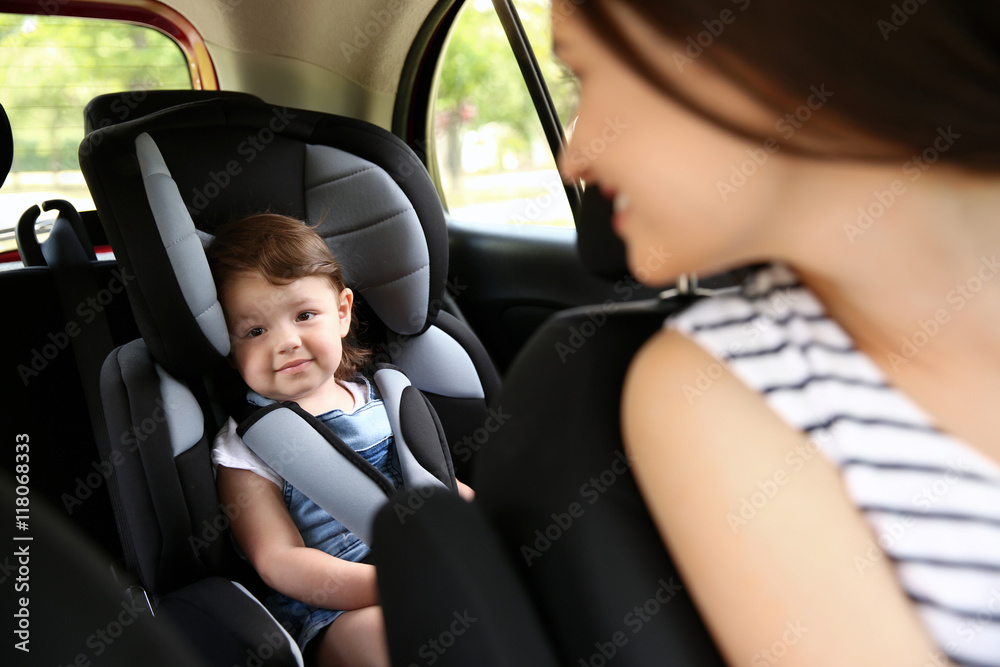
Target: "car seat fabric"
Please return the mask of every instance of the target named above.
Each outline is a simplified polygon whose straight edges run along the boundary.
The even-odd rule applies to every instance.
[[[254,453],[295,487],[337,520],[366,545],[372,545],[371,532],[376,512],[397,492],[393,483],[319,420],[293,403],[282,403],[261,397],[266,403],[238,425],[237,433]],[[457,491],[450,455],[439,424],[424,398],[397,369],[382,366],[374,374],[374,381],[379,389],[395,441],[394,451],[405,488],[437,487]],[[308,461],[308,465],[296,464],[297,461]]]
[[[211,468],[206,465],[214,432],[206,433],[206,418],[193,393],[158,366],[141,339],[117,348],[105,362],[101,380],[102,397],[110,431],[112,450],[109,459],[115,466],[116,510],[128,565],[135,569],[140,581],[153,594],[166,593],[215,573],[235,571],[235,561],[225,539],[220,539],[227,521],[212,490],[214,485]]]
[[[683,306],[686,299],[618,305],[610,313],[605,307],[578,308],[555,317],[536,337],[511,368],[502,396],[507,411],[527,418],[511,419],[480,459],[474,482],[486,513],[492,519],[551,630],[563,664],[590,663],[596,654],[619,665],[673,664],[706,666],[723,664],[646,509],[621,443],[618,404],[627,366],[641,344],[659,329],[666,314]],[[585,329],[589,322],[595,332],[575,353],[562,358],[553,350],[571,331]],[[531,403],[538,395],[559,396],[547,406],[546,414],[531,413]]]
[[[510,419],[492,435],[477,464],[472,483],[482,514],[459,520],[432,504],[419,505],[411,517],[399,499],[378,518],[375,540],[392,542],[394,549],[379,556],[380,578],[408,576],[440,591],[443,607],[503,608],[505,602],[470,581],[476,571],[512,572],[505,589],[528,598],[537,615],[494,618],[494,625],[464,639],[466,656],[478,649],[488,665],[490,648],[484,638],[492,631],[514,642],[522,631],[537,636],[536,617],[559,664],[678,665],[698,667],[724,664],[697,612],[645,508],[621,445],[617,405],[627,365],[640,345],[661,326],[665,316],[685,303],[675,300],[579,308],[557,315],[535,334],[509,370],[498,398]],[[412,655],[417,637],[441,633],[434,620],[416,613],[399,592],[388,587],[382,594],[389,629],[407,622],[408,629],[389,639],[394,656]],[[448,556],[453,544],[424,537],[448,530],[487,532],[497,547],[480,547],[472,564]],[[562,357],[558,352],[574,331],[592,331],[585,344]],[[473,664],[444,654],[439,665]]]
[[[3,665],[58,665],[69,664],[122,665],[208,667],[214,663],[204,661],[174,625],[154,618],[143,598],[127,599],[122,594],[126,584],[114,580],[102,552],[92,540],[66,519],[60,509],[35,494],[31,489],[30,541],[13,541],[8,563],[18,563],[17,551],[25,552],[30,562],[30,586],[16,595],[5,596],[3,610],[12,616],[20,612],[17,602],[19,597],[27,605],[26,627],[19,629],[17,619],[0,654]],[[8,507],[15,507],[15,480],[3,473],[0,477],[0,500]]]
[[[477,504],[466,502],[454,494],[427,489],[401,492],[379,514],[376,521],[377,542],[374,557],[393,665],[505,667],[509,665],[552,666],[559,665],[539,613],[505,554],[497,536]]]
[[[297,644],[257,601],[266,591],[248,564],[234,553],[227,530],[231,519],[242,509],[237,505],[222,505],[215,493],[209,455],[216,420],[202,411],[204,388],[178,382],[155,362],[141,339],[116,348],[104,363],[101,381],[101,394],[111,439],[111,451],[105,459],[115,473],[108,480],[127,565],[149,595],[157,617],[166,617],[211,665],[223,667],[243,662],[248,655],[257,655],[262,667],[301,666],[303,662]]]

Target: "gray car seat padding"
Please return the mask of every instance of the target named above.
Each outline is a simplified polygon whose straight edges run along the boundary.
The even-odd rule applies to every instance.
[[[297,404],[274,402],[255,412],[238,426],[237,432],[248,447],[278,474],[334,517],[366,544],[372,545],[372,530],[375,516],[396,490],[391,482],[314,416],[301,409]],[[406,377],[397,370],[384,368],[375,372],[375,381],[379,388],[394,436],[395,450],[400,466],[405,488],[438,487],[455,488],[450,478],[448,486],[422,466],[408,446],[401,423],[401,404],[407,389],[412,389]],[[422,439],[430,428],[440,434],[440,430],[432,420],[415,425]],[[447,447],[444,443],[437,452],[439,458],[451,462]],[[434,466],[441,470],[445,463]]]
[[[389,329],[402,334],[414,334],[423,330],[428,316],[430,261],[421,225],[407,197],[384,171],[364,159],[329,146],[306,145],[305,164],[307,218],[319,221],[318,229],[343,267],[346,281],[355,288]],[[225,356],[229,350],[228,333],[211,274],[195,224],[157,144],[148,133],[140,133],[135,140],[136,154],[149,204],[172,270],[184,299],[199,328],[219,354]]]

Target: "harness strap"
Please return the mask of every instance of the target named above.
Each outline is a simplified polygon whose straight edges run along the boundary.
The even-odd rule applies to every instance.
[[[339,521],[363,542],[370,546],[375,515],[396,491],[391,481],[349,446],[327,426],[293,402],[270,404],[256,411],[237,426],[237,433],[248,447],[278,474]],[[449,485],[424,468],[410,450],[403,432],[407,427],[400,422],[400,403],[407,388],[412,389],[407,378],[397,369],[383,367],[376,372],[374,378],[387,411],[405,488],[433,487],[455,488],[453,471]],[[450,454],[447,463],[438,462],[431,469],[451,470]],[[439,445],[440,452],[447,454],[447,444]]]
[[[422,400],[420,406],[414,406],[412,393],[417,392],[404,374],[394,368],[384,367],[375,372],[374,379],[381,393],[393,434],[405,488],[436,487],[444,486],[453,490],[457,490],[449,451],[438,422],[434,420],[428,404]],[[427,445],[428,440],[433,440],[438,446],[437,452]],[[448,473],[447,481],[435,475],[443,470]],[[424,407],[423,413],[416,411],[414,407]]]

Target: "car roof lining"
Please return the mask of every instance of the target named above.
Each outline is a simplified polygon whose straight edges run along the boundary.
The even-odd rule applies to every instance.
[[[163,0],[164,4],[184,15],[198,30],[211,51],[213,45],[244,53],[275,56],[302,61],[338,74],[369,92],[395,94],[400,74],[410,46],[437,0],[381,0],[358,3],[339,2],[334,6],[327,0],[297,0],[296,12],[289,12],[284,4],[266,0],[225,0],[209,3],[198,0]]]

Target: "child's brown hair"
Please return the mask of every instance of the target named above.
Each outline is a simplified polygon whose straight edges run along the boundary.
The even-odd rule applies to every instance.
[[[337,293],[346,288],[341,268],[324,241],[314,229],[297,219],[275,213],[264,213],[230,221],[217,231],[206,252],[217,290],[220,294],[225,284],[241,273],[249,273],[259,275],[273,285],[285,285],[305,277],[326,276]],[[341,362],[334,375],[339,380],[350,380],[368,364],[371,352],[353,342],[356,319],[352,308],[351,319],[351,332],[343,341]]]

